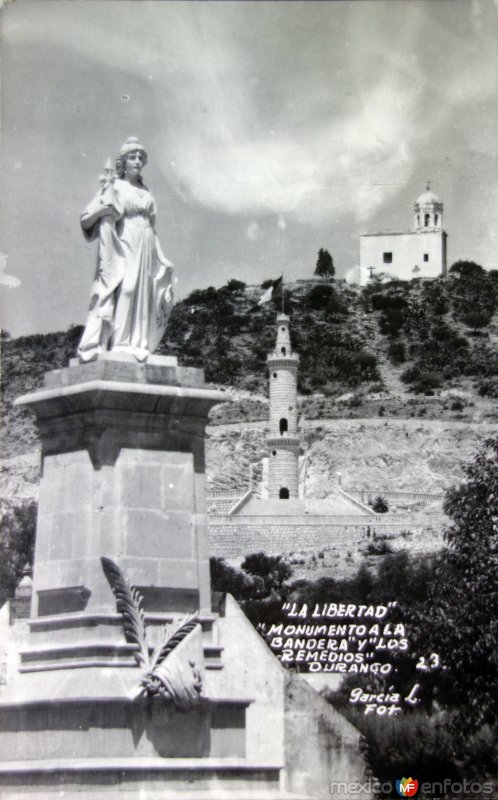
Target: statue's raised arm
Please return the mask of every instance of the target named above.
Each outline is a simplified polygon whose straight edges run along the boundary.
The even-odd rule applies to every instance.
[[[129,138],[122,147],[116,161],[116,173],[109,162],[101,179],[102,189],[81,215],[81,224],[86,239],[98,238],[97,271],[93,285],[89,312],[84,332],[77,352],[83,361],[93,360],[104,351],[132,353],[141,362],[154,351],[163,336],[173,303],[172,280],[172,265],[163,255],[154,227],[156,210],[155,201],[142,179],[141,172],[147,161],[147,153],[137,139]]]

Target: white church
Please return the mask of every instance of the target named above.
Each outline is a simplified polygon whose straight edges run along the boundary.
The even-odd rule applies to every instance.
[[[358,268],[351,270],[346,279],[364,286],[375,276],[405,280],[416,278],[434,278],[447,275],[447,235],[443,228],[443,203],[430,189],[428,182],[426,191],[419,196],[414,204],[413,230],[409,231],[372,232],[360,235],[360,264],[358,277]]]

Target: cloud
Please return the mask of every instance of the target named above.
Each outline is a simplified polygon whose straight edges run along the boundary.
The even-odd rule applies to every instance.
[[[13,275],[6,274],[7,262],[7,255],[0,252],[0,285],[6,286],[9,288],[18,288],[21,284],[21,280]]]
[[[413,138],[422,127],[416,120],[423,84],[416,60],[402,59],[404,40],[399,32],[389,48],[382,48],[388,30],[374,48],[370,42],[370,17],[360,27],[348,7],[329,13],[319,4],[313,5],[317,21],[312,40],[299,46],[312,49],[300,55],[299,68],[293,67],[306,13],[298,4],[295,11],[271,6],[260,13],[258,4],[231,6],[228,14],[224,4],[126,4],[117,16],[112,3],[57,4],[57,26],[50,26],[38,8],[33,8],[43,35],[102,66],[141,79],[158,119],[150,133],[155,162],[181,197],[187,194],[201,206],[230,216],[277,214],[316,226],[336,216],[352,215],[359,220],[367,219],[409,176],[414,166]],[[262,22],[278,36],[271,48],[261,47]],[[337,18],[355,46],[348,50],[332,26]],[[323,42],[323,65],[315,56],[318,43]],[[34,24],[30,34],[18,28],[17,37],[33,37]],[[330,81],[324,80],[323,68],[330,72]]]
[[[249,223],[246,232],[247,237],[252,241],[254,241],[258,239],[260,231],[260,227],[257,221],[254,220]]]
[[[438,16],[438,4],[337,4],[305,4],[127,3],[116,15],[113,3],[57,4],[57,26],[47,25],[45,4],[30,4],[44,38],[73,49],[103,68],[141,80],[156,117],[150,135],[155,163],[183,199],[187,196],[203,207],[229,216],[283,214],[287,219],[315,226],[348,216],[360,223],[370,218],[380,206],[392,199],[409,180],[421,157],[426,158],[434,131],[460,122],[461,105],[486,98],[495,86],[492,58],[483,63],[482,50],[489,38],[484,27],[477,25],[475,38],[465,41],[464,26],[479,19],[484,7],[475,0],[468,14]],[[252,222],[246,233],[251,240],[259,234]],[[18,28],[17,37],[33,36],[34,25],[30,34]]]

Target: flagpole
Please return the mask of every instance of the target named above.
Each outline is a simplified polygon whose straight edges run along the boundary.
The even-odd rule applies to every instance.
[[[282,309],[282,314],[284,314],[284,278],[283,271],[281,275],[282,287],[282,297],[281,301]]]

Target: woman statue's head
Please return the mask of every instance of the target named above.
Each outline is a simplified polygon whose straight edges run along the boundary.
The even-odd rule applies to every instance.
[[[116,160],[116,172],[119,178],[123,178],[125,174],[125,164],[127,156],[131,153],[138,151],[142,154],[144,167],[147,162],[147,152],[136,137],[129,137],[121,148]]]

